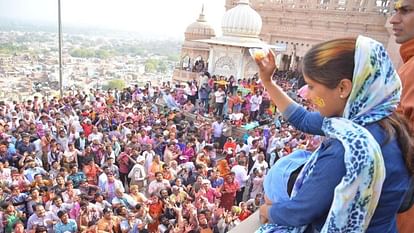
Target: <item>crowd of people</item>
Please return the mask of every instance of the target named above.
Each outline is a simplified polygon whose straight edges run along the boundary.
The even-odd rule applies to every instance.
[[[228,77],[215,75],[211,76],[208,72],[204,72],[198,81],[190,81],[177,84],[173,93],[165,93],[164,101],[171,108],[178,108],[182,106],[183,110],[209,117],[219,116],[233,120],[239,125],[245,125],[249,123],[256,122],[264,124],[273,118],[276,112],[274,105],[272,105],[269,96],[261,84],[259,78],[255,76],[249,79],[241,79],[237,80],[232,76]],[[278,81],[289,93],[292,98],[296,98],[299,83],[303,85],[303,79],[300,79],[300,75],[295,72],[285,71],[280,71],[275,73],[275,77]]]
[[[263,190],[263,181],[269,168],[280,158],[299,148],[313,150],[319,145],[320,137],[313,137],[300,133],[284,122],[270,102],[263,104],[252,99],[266,99],[266,93],[257,79],[239,80],[237,84],[233,82],[234,78],[211,77],[206,72],[199,84],[195,81],[189,82],[187,86],[165,84],[161,86],[130,87],[123,90],[100,90],[78,91],[72,95],[48,99],[36,96],[23,102],[0,102],[0,203],[2,207],[0,214],[0,232],[214,232],[227,232],[255,211],[264,203]],[[233,125],[246,125],[266,113],[271,120],[251,128],[243,137],[235,138],[232,134]],[[297,83],[297,79],[288,79],[284,73],[278,73],[273,77],[288,90]],[[231,114],[244,114],[242,119],[232,118]],[[239,96],[240,102],[232,102],[234,96]],[[195,118],[188,118],[185,112],[194,114]],[[208,95],[202,95],[205,88]]]
[[[413,75],[413,0],[401,0],[396,3],[394,16],[390,20],[404,62],[398,77],[383,46],[370,38],[362,37],[333,40],[314,46],[303,59],[303,71],[308,87],[305,101],[301,88],[303,82],[296,73],[276,71],[273,53],[256,60],[260,72],[256,77],[238,80],[233,77],[216,76],[205,73],[199,79],[174,85],[166,83],[160,86],[130,87],[123,90],[101,90],[77,91],[72,95],[49,98],[35,96],[22,102],[0,102],[0,232],[51,232],[61,233],[72,232],[149,233],[227,232],[258,210],[263,224],[257,232],[413,232],[413,155],[414,143],[412,139],[413,105],[413,91],[411,79]],[[234,126],[246,129],[243,136],[234,137]],[[306,111],[315,108],[319,113]],[[311,135],[296,130],[292,125]]]

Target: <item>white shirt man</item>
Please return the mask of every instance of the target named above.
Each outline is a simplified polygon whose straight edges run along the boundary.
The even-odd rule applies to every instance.
[[[222,135],[223,130],[224,126],[224,123],[220,120],[216,120],[218,121],[213,122],[212,126],[213,130],[213,137],[218,138],[220,138]]]
[[[70,192],[67,190],[61,193],[62,198],[65,204],[66,203],[72,204],[74,203],[74,199],[75,197],[80,195],[81,193],[82,192],[78,189],[72,189]]]
[[[269,167],[268,163],[263,159],[265,158],[263,154],[259,154],[254,158],[256,158],[253,166],[250,171],[250,174],[252,174],[255,168],[260,171],[266,176],[267,170]]]
[[[92,132],[88,137],[88,141],[91,142],[95,141],[93,140],[99,140],[97,141],[102,142],[103,136],[103,134],[99,132]]]
[[[4,168],[3,161],[0,161],[0,179],[3,183],[4,182],[8,184],[11,183],[12,179],[11,178],[11,169],[9,168]]]
[[[249,145],[244,143],[241,145],[239,144],[241,143],[237,144],[236,149],[236,154],[241,153],[239,152],[243,151],[248,155],[250,152],[251,145],[250,147]]]
[[[53,200],[53,204],[51,205],[50,206],[49,210],[57,216],[58,211],[65,210],[65,211],[69,211],[73,208],[74,204],[63,203],[63,202],[62,198],[58,197],[57,197]]]
[[[226,95],[224,91],[220,88],[214,93],[215,97],[216,103],[224,103]]]
[[[144,167],[146,172],[148,172],[149,169],[152,163],[153,159],[155,155],[155,154],[154,150],[150,149],[152,150],[147,150],[142,153],[144,154],[142,154],[145,159]]]
[[[35,208],[35,213],[34,213],[29,217],[27,225],[27,230],[35,230],[37,225],[38,226],[43,226],[47,227],[47,232],[54,232],[53,229],[53,225],[57,223],[60,219],[54,214],[50,211],[46,211],[43,206],[44,205],[36,205]]]
[[[104,190],[108,179],[107,176],[108,173],[110,173],[110,170],[108,166],[104,165],[103,168],[103,172],[99,175],[98,180],[98,187],[102,190]]]
[[[146,178],[146,174],[144,166],[142,165],[145,160],[146,159],[142,156],[139,156],[137,159],[137,163],[135,164],[129,173],[127,177],[131,179],[131,184],[136,184],[140,182],[143,184],[143,183]]]
[[[260,106],[262,102],[262,96],[258,94],[254,95],[253,95],[250,100],[251,106],[251,107],[250,111],[254,112],[259,110]]]
[[[116,191],[116,195],[112,200],[112,204],[115,209],[121,205],[122,205],[126,207],[130,210],[136,206],[137,202],[129,195],[125,193],[120,189],[117,189]]]
[[[246,186],[246,183],[249,178],[247,171],[247,169],[244,161],[239,161],[239,164],[234,166],[230,171],[235,173],[235,179],[239,184],[241,189],[242,188]]]
[[[170,184],[168,180],[164,179],[163,180],[163,176],[161,172],[157,172],[155,175],[155,177],[156,179],[149,184],[148,191],[149,194],[155,193],[159,194],[159,192],[163,189],[170,188]]]
[[[107,174],[107,180],[102,186],[102,191],[106,197],[106,200],[111,203],[113,198],[115,197],[115,190],[122,190],[123,193],[125,191],[123,185],[121,181],[117,179],[115,179],[114,174],[110,172],[110,173]]]

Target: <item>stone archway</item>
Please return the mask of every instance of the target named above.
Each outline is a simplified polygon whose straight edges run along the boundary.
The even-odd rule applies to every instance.
[[[277,69],[281,70],[283,67],[281,66],[285,65],[281,63],[283,63],[283,57],[284,55],[280,53],[276,55],[275,61]]]
[[[189,55],[186,55],[182,58],[181,63],[181,67],[184,71],[185,70],[191,69],[191,60]]]
[[[258,73],[258,68],[255,62],[251,59],[249,59],[253,61],[249,61],[245,66],[244,71],[244,77],[241,78],[251,78],[256,74]]]
[[[237,75],[237,71],[233,59],[228,56],[225,56],[218,59],[215,64],[215,73],[219,75],[223,75],[228,77],[231,75],[235,76]]]
[[[202,72],[204,70],[205,66],[205,61],[201,55],[198,55],[193,61],[193,72]]]

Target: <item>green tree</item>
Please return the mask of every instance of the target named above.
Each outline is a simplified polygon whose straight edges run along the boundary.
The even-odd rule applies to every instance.
[[[115,89],[115,88],[119,90],[121,90],[126,87],[126,84],[124,80],[119,79],[116,79],[108,81],[107,87],[111,89]]]
[[[110,57],[111,55],[111,53],[107,50],[101,49],[99,49],[95,51],[95,53],[96,57],[102,59],[106,59]]]
[[[148,59],[145,63],[145,71],[149,73],[152,73],[156,71],[158,67],[159,63],[159,61],[155,59]]]
[[[75,48],[77,49],[73,49],[69,52],[72,57],[76,57],[87,58],[95,57],[95,51],[93,49],[85,48]]]
[[[161,73],[165,73],[166,72],[168,67],[167,68],[167,64],[163,61],[160,61],[157,68],[157,71]]]
[[[178,62],[180,59],[180,55],[178,54],[169,54],[167,57],[168,60],[174,62]]]
[[[5,54],[13,54],[21,52],[26,52],[28,50],[27,46],[21,45],[16,45],[12,43],[2,43],[4,44],[0,44],[0,53]]]

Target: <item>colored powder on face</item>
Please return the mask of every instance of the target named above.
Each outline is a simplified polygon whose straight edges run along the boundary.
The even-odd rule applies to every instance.
[[[315,105],[317,105],[319,107],[324,107],[325,105],[325,104],[324,100],[320,97],[315,97],[314,101],[313,101]]]
[[[403,4],[403,0],[399,0],[395,2],[394,7],[396,10],[400,9],[401,8]]]

